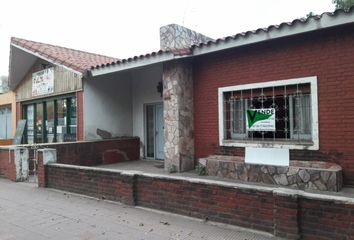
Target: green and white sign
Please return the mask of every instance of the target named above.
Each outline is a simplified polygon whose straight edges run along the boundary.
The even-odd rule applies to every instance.
[[[276,130],[275,125],[275,109],[273,108],[264,108],[262,109],[248,109],[246,112],[247,131],[274,131]]]

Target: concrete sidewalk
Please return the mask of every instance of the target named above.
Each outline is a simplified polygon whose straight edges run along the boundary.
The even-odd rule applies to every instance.
[[[224,225],[215,225],[191,218],[139,208],[130,207],[110,202],[85,197],[48,189],[37,188],[35,184],[23,183],[16,183],[0,178],[0,240],[62,239],[100,239],[147,240],[188,239],[195,240],[199,239],[208,240],[229,240],[275,239],[270,236],[243,229]]]

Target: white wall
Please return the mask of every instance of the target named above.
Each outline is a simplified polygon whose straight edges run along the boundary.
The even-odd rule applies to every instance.
[[[132,79],[132,93],[133,97],[132,99],[133,109],[132,113],[133,117],[133,135],[139,137],[141,141],[141,156],[143,156],[145,144],[144,135],[145,124],[144,119],[144,104],[154,103],[158,103],[164,101],[160,95],[157,91],[158,82],[162,80],[162,64],[158,64],[160,65],[155,65],[145,68],[137,70],[131,73]]]
[[[89,140],[101,138],[96,133],[97,128],[99,128],[110,132],[114,136],[133,136],[132,111],[132,82],[128,73],[123,74],[119,73],[120,74],[112,74],[84,80],[84,139]]]

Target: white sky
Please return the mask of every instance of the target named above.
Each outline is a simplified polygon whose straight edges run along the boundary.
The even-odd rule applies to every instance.
[[[0,0],[0,75],[8,75],[9,44],[11,36],[87,51],[120,58],[124,58],[159,50],[159,27],[172,23],[183,25],[213,38],[224,37],[245,31],[293,20],[297,18],[304,17],[311,11],[317,14],[334,11],[332,0],[218,0],[214,1],[204,0],[123,0],[102,0],[98,1],[90,0]]]

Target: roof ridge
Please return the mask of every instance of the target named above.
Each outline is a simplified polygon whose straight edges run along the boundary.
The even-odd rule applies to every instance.
[[[337,9],[332,12],[324,12],[320,14],[316,14],[311,16],[299,18],[294,19],[288,22],[282,22],[278,24],[273,24],[266,27],[261,27],[253,30],[249,30],[241,32],[239,32],[235,34],[222,37],[212,40],[209,41],[191,45],[191,48],[193,48],[212,44],[231,39],[234,39],[241,36],[246,36],[246,35],[258,33],[258,32],[263,31],[267,32],[268,31],[272,28],[277,28],[277,29],[285,25],[291,26],[297,22],[306,23],[311,19],[317,21],[319,20],[325,15],[332,17],[339,14],[349,14],[353,12],[354,12],[354,4],[352,7],[347,10],[343,9]]]

